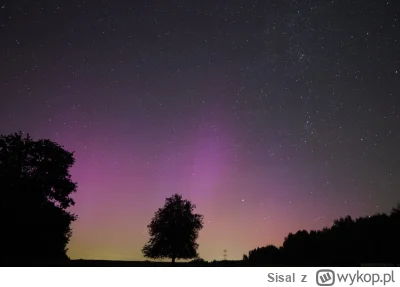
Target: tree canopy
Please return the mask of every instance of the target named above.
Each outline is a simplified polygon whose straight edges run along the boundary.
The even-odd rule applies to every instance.
[[[167,199],[166,197],[165,205],[156,212],[151,222],[148,226],[150,238],[147,244],[143,247],[142,251],[145,257],[156,259],[165,258],[171,258],[173,264],[176,259],[189,259],[198,257],[197,249],[199,244],[196,243],[199,233],[203,226],[203,216],[199,214],[194,214],[193,212],[196,206],[187,200],[183,199],[181,195],[175,194]]]
[[[70,224],[78,217],[66,210],[74,204],[74,200],[69,196],[76,191],[77,186],[71,179],[69,169],[74,163],[73,153],[66,151],[59,145],[49,140],[34,140],[27,134],[19,133],[0,136],[0,212],[1,220],[0,255],[2,261],[24,260],[41,261],[56,261],[66,259],[67,245],[71,235]]]
[[[362,264],[400,264],[400,235],[399,231],[400,225],[400,204],[397,204],[389,214],[378,214],[354,219],[348,216],[334,220],[333,225],[331,227],[316,231],[311,231],[301,230],[293,234],[291,233],[286,237],[281,248],[270,246],[255,249],[250,251],[245,264],[254,265],[261,265],[272,266],[276,265],[295,266],[359,266]]]

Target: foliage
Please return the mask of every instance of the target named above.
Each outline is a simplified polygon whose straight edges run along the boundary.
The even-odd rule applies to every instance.
[[[207,266],[209,262],[201,258],[196,258],[194,259],[189,262],[189,265],[200,266]]]
[[[71,181],[69,169],[74,163],[73,153],[67,151],[57,144],[49,140],[42,140],[34,141],[31,137],[20,132],[13,134],[0,136],[0,210],[2,221],[2,234],[0,241],[1,260],[40,260],[49,261],[67,259],[67,247],[71,234],[70,225],[77,217],[66,210],[71,206],[75,203],[70,195],[76,191],[77,185]]]
[[[358,266],[362,264],[399,264],[400,256],[400,204],[397,205],[389,215],[381,214],[353,219],[349,216],[335,220],[332,226],[318,231],[299,231],[294,234],[290,233],[284,240],[282,248],[279,249],[272,246],[257,248],[249,252],[247,264],[260,265],[278,265],[303,266]]]
[[[244,255],[245,256],[246,256],[248,261],[251,262],[260,264],[264,265],[275,264],[280,262],[280,250],[276,247],[272,245],[268,245],[268,246],[257,248],[255,249],[250,251],[248,256]]]
[[[145,245],[142,250],[145,257],[156,259],[159,258],[170,258],[174,264],[176,259],[189,259],[198,257],[197,251],[198,245],[196,242],[200,231],[203,226],[203,216],[192,212],[196,206],[189,201],[183,199],[181,195],[175,194],[171,197],[166,199],[164,207],[158,210],[148,227],[150,236],[150,240]]]

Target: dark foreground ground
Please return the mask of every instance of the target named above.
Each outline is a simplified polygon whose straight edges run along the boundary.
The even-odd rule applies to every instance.
[[[140,261],[112,261],[90,260],[70,260],[69,266],[83,267],[87,266],[110,267],[172,267],[171,262],[162,262]],[[181,262],[175,263],[175,266],[180,267],[296,267],[294,266],[270,266],[266,265],[252,264],[248,262],[240,261],[214,261],[210,262],[200,263]],[[353,267],[391,267],[396,265],[390,264],[365,264],[354,266]],[[324,267],[322,266],[310,266],[305,267]],[[347,265],[343,265],[342,267],[352,267],[348,265]]]
[[[60,263],[36,262],[12,262],[2,263],[1,266],[6,267],[170,267],[172,266],[171,262],[134,261],[123,261],[101,260],[70,260],[67,262]],[[297,267],[295,266],[276,266],[252,264],[244,261],[231,261],[226,261],[198,262],[194,263],[190,262],[178,262],[173,266],[180,267]],[[390,264],[380,264],[382,263],[375,264],[364,264],[355,266],[353,265],[336,265],[336,267],[393,267],[396,265]],[[301,265],[307,267],[327,267],[325,266],[321,266],[307,265]],[[333,265],[328,267],[334,267]]]
[[[102,260],[71,260],[64,262],[46,262],[36,261],[14,260],[10,261],[8,260],[0,263],[0,266],[5,267],[170,267],[172,266],[171,262],[163,262],[141,261],[124,261]],[[225,266],[230,267],[239,266],[243,266],[240,261],[214,261],[216,262],[202,263],[176,262],[173,266],[182,267],[188,267]]]
[[[83,267],[89,266],[104,267],[170,267],[172,266],[171,262],[164,262],[142,261],[126,261],[94,260],[71,260],[66,266]],[[224,266],[231,267],[240,266],[244,266],[242,261],[217,261],[213,262],[199,263],[177,262],[173,266],[182,267],[192,267],[199,266],[197,267],[216,266]]]

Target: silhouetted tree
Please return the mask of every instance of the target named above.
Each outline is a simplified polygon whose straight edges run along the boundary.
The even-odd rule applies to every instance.
[[[273,248],[267,252],[267,247],[257,248],[249,252],[249,261],[257,265],[280,265],[281,263],[292,266],[359,266],[366,263],[371,264],[400,264],[400,203],[392,209],[390,215],[384,214],[376,214],[371,216],[361,217],[354,220],[349,216],[335,220],[333,224],[330,228],[325,227],[322,230],[309,232],[305,230],[299,231],[294,234],[291,233],[286,237],[280,250],[280,256],[270,256],[279,253]]]
[[[250,264],[263,265],[270,265],[279,264],[281,261],[281,253],[279,249],[273,245],[269,245],[264,247],[254,249],[250,251],[248,257],[248,261]]]
[[[171,258],[174,265],[176,259],[189,259],[198,257],[197,251],[198,245],[196,242],[199,232],[203,226],[203,216],[192,212],[196,206],[189,201],[183,199],[181,195],[176,194],[171,197],[166,199],[164,207],[159,209],[148,226],[150,237],[149,242],[143,247],[142,251],[145,257],[156,259],[159,258]]]
[[[286,261],[293,265],[297,265],[301,262],[305,261],[309,252],[310,247],[309,246],[310,241],[309,240],[309,234],[305,229],[294,234],[290,233],[285,239],[283,245],[283,250],[284,256]]]
[[[392,208],[392,210],[390,215],[393,217],[400,217],[400,202],[398,202],[396,206]]]
[[[191,265],[196,266],[206,266],[208,265],[208,261],[205,260],[201,258],[196,258],[188,263]]]
[[[75,215],[68,212],[67,208],[74,204],[71,194],[76,191],[76,184],[70,180],[69,168],[74,164],[73,154],[67,151],[57,144],[49,140],[42,140],[34,141],[31,137],[20,132],[12,135],[0,135],[0,212],[1,222],[0,253],[1,260],[5,262],[22,260],[24,262],[31,260],[38,261],[55,261],[67,259],[67,247],[71,234],[70,224],[77,219]]]
[[[391,232],[389,239],[389,245],[393,247],[392,250],[392,258],[393,258],[392,262],[394,262],[398,264],[400,264],[400,201],[392,210],[390,214],[390,218]]]

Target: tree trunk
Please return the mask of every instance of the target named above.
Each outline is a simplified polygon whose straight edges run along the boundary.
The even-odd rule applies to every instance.
[[[174,266],[175,264],[175,257],[172,257],[172,264],[170,265]]]

